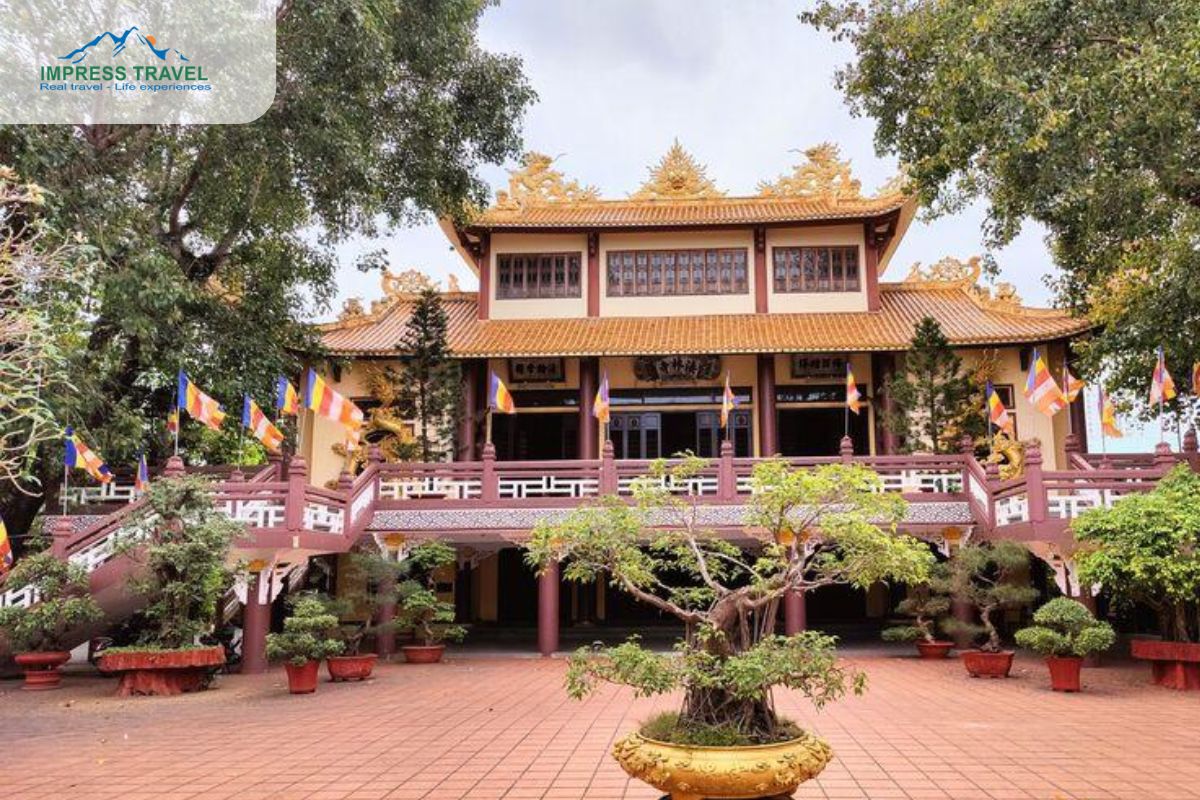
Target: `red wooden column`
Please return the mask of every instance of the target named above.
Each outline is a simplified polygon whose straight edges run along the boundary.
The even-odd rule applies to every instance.
[[[478,319],[484,320],[489,318],[490,310],[491,282],[491,263],[490,240],[488,235],[484,234],[474,251],[479,275],[479,288],[477,304]]]
[[[469,360],[462,363],[462,382],[463,412],[458,429],[458,459],[462,461],[475,461],[477,457],[476,438],[478,404],[477,389],[479,382],[480,361]]]
[[[775,354],[759,354],[757,358],[757,395],[755,402],[758,413],[760,443],[759,452],[762,457],[769,457],[778,453],[777,432],[775,361]]]
[[[559,597],[560,569],[557,561],[550,561],[538,576],[538,612],[537,617],[538,625],[537,636],[539,653],[543,656],[550,656],[559,649]]]
[[[807,630],[806,597],[804,592],[792,590],[786,593],[784,597],[784,609],[785,615],[784,626],[786,635],[792,635]]]
[[[764,227],[756,227],[753,232],[754,240],[754,276],[756,313],[768,313],[768,274],[766,246],[766,232]]]
[[[578,432],[578,457],[583,460],[596,460],[599,443],[598,422],[593,415],[593,404],[597,386],[599,365],[597,358],[579,358],[579,409]]]
[[[601,269],[599,261],[599,233],[592,231],[587,234],[586,287],[587,317],[596,317],[600,316]]]
[[[240,671],[244,674],[260,674],[267,671],[268,664],[266,656],[266,637],[270,629],[271,611],[269,573],[257,571],[251,573],[247,581],[246,600],[243,615],[242,661]]]

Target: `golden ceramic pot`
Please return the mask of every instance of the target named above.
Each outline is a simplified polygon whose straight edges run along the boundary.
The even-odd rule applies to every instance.
[[[704,798],[719,798],[723,800],[744,800],[790,794],[802,783],[818,775],[832,759],[832,750],[824,741],[808,733],[796,739],[768,745],[719,747],[678,745],[649,739],[635,732],[618,741],[613,748],[613,755],[629,775],[668,793],[673,800],[700,800]]]

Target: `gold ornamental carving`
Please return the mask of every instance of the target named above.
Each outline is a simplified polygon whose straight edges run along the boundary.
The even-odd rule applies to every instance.
[[[379,446],[384,461],[394,463],[406,460],[411,457],[415,442],[412,425],[404,420],[401,415],[396,387],[397,377],[393,368],[377,364],[366,364],[363,368],[363,381],[371,397],[380,403],[368,411],[359,446],[348,448],[345,442],[338,442],[331,447],[332,452],[344,461],[352,474],[366,464],[368,441]],[[336,488],[336,480],[330,482],[329,488]]]
[[[824,741],[808,733],[797,739],[770,745],[730,747],[683,746],[648,739],[635,732],[617,741],[612,749],[613,756],[628,774],[670,795],[673,800],[699,800],[710,797],[733,798],[755,798],[791,795],[800,784],[817,776],[832,759],[832,750]]]
[[[520,169],[510,172],[508,191],[498,191],[495,208],[501,210],[517,211],[529,206],[563,203],[573,203],[598,200],[598,190],[594,187],[582,185],[577,180],[567,180],[561,172],[552,168],[554,159],[544,154],[531,151],[522,156]]]
[[[986,463],[998,465],[999,471],[999,477],[1003,480],[1009,480],[1021,477],[1024,473],[1026,457],[1024,443],[1009,436],[1003,430],[995,434],[991,444],[991,452],[987,458]]]
[[[843,200],[863,200],[860,181],[852,177],[850,161],[840,159],[840,152],[837,146],[827,142],[804,150],[805,161],[796,165],[790,175],[781,176],[774,182],[763,181],[759,185],[759,195],[765,197],[783,197],[825,199],[836,203]]]
[[[391,299],[406,295],[416,295],[428,289],[434,289],[438,286],[429,276],[416,269],[412,269],[396,273],[385,270],[381,278],[381,287],[386,298]]]
[[[948,255],[926,268],[919,262],[914,263],[904,281],[908,286],[955,287],[965,290],[979,306],[991,310],[1009,313],[1030,313],[1030,309],[1024,308],[1020,297],[1011,283],[998,282],[993,289],[980,285],[982,273],[982,260],[976,255],[964,261]]]
[[[698,162],[675,140],[671,147],[658,164],[650,169],[650,178],[630,198],[637,200],[684,200],[717,198],[725,196],[706,175],[706,168]]]

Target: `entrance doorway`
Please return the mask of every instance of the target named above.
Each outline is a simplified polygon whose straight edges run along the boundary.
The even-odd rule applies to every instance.
[[[839,454],[840,441],[845,431],[845,410],[841,408],[803,408],[778,411],[778,444],[781,455],[798,457],[813,456],[830,456]],[[854,443],[854,454],[859,455],[869,455],[869,441],[868,414],[865,409],[859,415],[850,414],[849,433]]]
[[[615,457],[619,459],[653,459],[688,451],[705,458],[714,458],[720,455],[720,446],[724,433],[720,426],[720,414],[716,411],[649,411],[645,412],[619,412],[612,415],[609,434],[613,443]],[[733,411],[730,420],[730,431],[734,444],[736,457],[749,456],[751,452],[751,422],[750,411]]]
[[[493,414],[493,441],[498,461],[533,461],[571,459],[577,458],[578,448],[578,413],[573,411],[565,413],[532,413],[509,415]]]

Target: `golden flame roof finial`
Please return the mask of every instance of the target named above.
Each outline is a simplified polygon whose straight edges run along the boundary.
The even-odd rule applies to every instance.
[[[717,188],[713,182],[706,176],[705,167],[697,162],[680,144],[676,138],[668,151],[656,166],[650,169],[650,177],[637,192],[631,195],[632,199],[645,200],[653,200],[704,199],[722,197],[725,193]]]
[[[498,191],[495,208],[506,210],[519,210],[528,206],[589,201],[599,199],[596,187],[584,186],[575,180],[567,180],[561,172],[552,168],[553,158],[541,153],[530,151],[521,158],[521,168],[510,172],[508,191]]]

